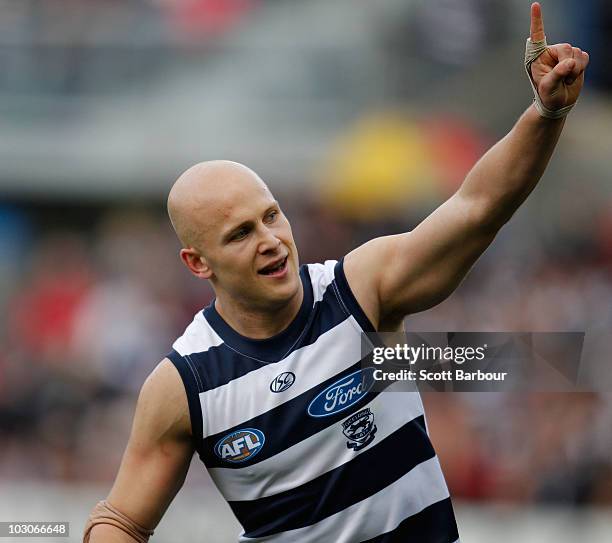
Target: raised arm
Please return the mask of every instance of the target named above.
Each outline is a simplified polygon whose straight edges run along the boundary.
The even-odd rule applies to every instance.
[[[92,520],[101,515],[108,517],[126,516],[128,525],[134,524],[133,530],[144,532],[155,528],[172,500],[183,484],[193,453],[190,422],[186,394],[179,375],[172,363],[166,359],[161,362],[144,383],[138,401],[131,434],[116,480],[106,501],[115,513],[101,510],[98,515],[92,515]],[[128,535],[129,530],[119,528],[116,523],[105,522],[94,525],[89,535],[91,543],[132,543],[141,539]]]
[[[459,190],[411,232],[374,239],[350,253],[345,260],[345,272],[355,295],[374,324],[381,330],[394,329],[405,315],[427,309],[440,302],[450,294],[539,181],[552,155],[563,127],[566,112],[577,100],[584,82],[584,72],[589,60],[587,54],[567,43],[544,47],[543,42],[545,38],[540,5],[535,2],[531,8],[531,27],[529,48],[540,45],[539,56],[526,65],[539,101],[528,108],[509,133],[483,156],[469,173]]]

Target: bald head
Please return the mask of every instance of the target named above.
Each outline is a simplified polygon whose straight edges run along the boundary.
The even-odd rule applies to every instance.
[[[186,170],[176,181],[170,191],[167,203],[168,214],[175,231],[184,247],[199,247],[202,233],[224,217],[228,215],[232,202],[248,197],[249,191],[269,191],[266,185],[255,172],[240,163],[223,160],[217,160],[199,163]]]

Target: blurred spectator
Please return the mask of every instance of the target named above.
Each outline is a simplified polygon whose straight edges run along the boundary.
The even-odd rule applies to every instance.
[[[8,316],[9,344],[18,346],[30,360],[55,364],[64,364],[72,362],[67,356],[75,322],[75,315],[78,307],[90,287],[93,278],[85,240],[76,235],[63,233],[45,237],[29,256],[30,264],[29,276],[25,286],[10,302]]]
[[[181,280],[166,263],[175,256],[172,245],[157,220],[135,211],[107,216],[98,229],[97,242],[97,267],[101,273],[100,279],[79,304],[71,349],[79,359],[92,367],[99,380],[114,389],[135,392],[156,364],[168,350],[181,317],[180,296],[172,296],[180,291]]]

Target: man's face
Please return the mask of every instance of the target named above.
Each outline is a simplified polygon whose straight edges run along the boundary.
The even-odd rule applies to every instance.
[[[240,305],[250,305],[256,308],[264,309],[278,306],[288,302],[299,292],[300,285],[298,256],[289,222],[282,212],[278,204],[263,183],[248,183],[242,186],[228,186],[221,196],[216,195],[204,219],[206,227],[202,229],[202,253],[212,273],[210,279],[220,300],[229,297]]]

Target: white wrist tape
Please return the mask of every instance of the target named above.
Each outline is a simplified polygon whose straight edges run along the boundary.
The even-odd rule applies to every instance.
[[[543,104],[532,76],[531,71],[531,65],[540,55],[546,51],[547,47],[546,38],[539,41],[533,41],[527,37],[524,64],[531,85],[534,93],[534,100],[535,106],[539,114],[543,117],[551,119],[559,119],[565,117],[574,106],[575,103],[556,110],[552,110],[548,108]]]

